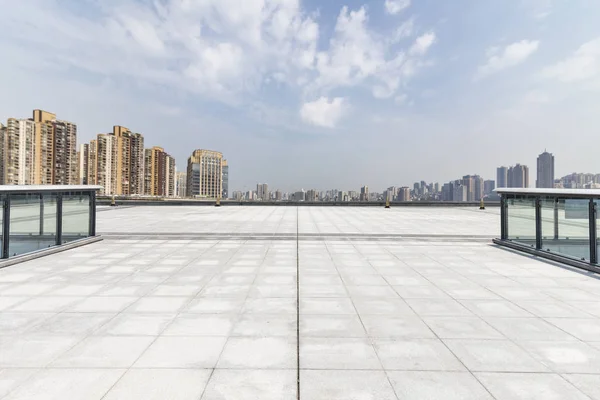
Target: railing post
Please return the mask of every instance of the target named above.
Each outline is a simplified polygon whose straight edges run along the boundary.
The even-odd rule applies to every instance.
[[[559,201],[558,196],[556,199],[555,197],[554,208],[554,240],[558,240],[559,238],[559,209],[558,204],[559,206]]]
[[[542,247],[542,231],[541,208],[541,199],[538,195],[535,199],[535,221],[536,243],[536,249],[541,251]]]
[[[96,236],[96,193],[93,189],[90,193],[89,200],[89,236],[94,237],[92,236]]]
[[[44,232],[44,198],[43,194],[40,194],[40,212],[39,231],[39,236],[43,236]]]
[[[10,194],[6,194],[6,195],[3,201],[3,221],[2,242],[3,240],[2,247],[2,258],[5,259],[9,257],[10,229]]]
[[[507,240],[508,238],[508,224],[507,217],[508,219],[507,210],[508,203],[507,202],[506,195],[501,195],[501,206],[500,210],[501,218],[501,240]]]
[[[590,261],[593,265],[598,263],[597,245],[597,207],[596,203],[592,197],[589,203],[589,226],[590,248]]]
[[[63,202],[62,203],[63,198],[63,194],[59,192],[57,196],[56,227],[56,245],[61,245],[62,243],[62,235],[63,207],[62,208]]]

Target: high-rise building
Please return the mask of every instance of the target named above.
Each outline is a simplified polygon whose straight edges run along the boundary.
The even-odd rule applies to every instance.
[[[280,190],[276,190],[275,195],[275,200],[277,201],[281,201],[282,199],[282,192]]]
[[[1,122],[0,125],[0,185],[4,185],[5,183],[5,165],[6,161],[5,156],[5,146],[6,132],[6,128]]]
[[[513,167],[511,166],[508,171],[508,187],[515,188],[529,188],[529,169],[526,165],[517,164]]]
[[[176,191],[177,197],[183,198],[186,197],[186,187],[187,181],[185,172],[176,172]]]
[[[77,126],[73,123],[56,119],[56,115],[42,110],[33,110],[33,122],[35,123],[33,152],[34,154],[34,184],[74,184],[78,182],[77,169],[77,157],[76,152],[77,130]]]
[[[32,120],[8,118],[4,135],[4,155],[3,159],[4,169],[4,182],[8,185],[21,185],[34,184],[35,160],[35,124]]]
[[[95,143],[90,143],[90,149],[95,146],[96,148],[96,153],[95,184],[101,186],[100,194],[109,195],[114,195],[118,194],[117,189],[116,169],[117,169],[117,154],[116,138],[111,134],[98,134]]]
[[[318,191],[313,189],[311,189],[306,192],[306,196],[305,199],[306,201],[315,202],[319,200],[318,197]]]
[[[478,175],[474,175],[474,196],[473,201],[480,201],[484,196],[484,182],[483,178]]]
[[[222,153],[214,151],[198,149],[194,151],[188,159],[187,170],[187,197],[201,197],[215,199],[222,197],[222,175],[223,157]]]
[[[223,160],[222,173],[222,196],[220,196],[224,199],[228,199],[229,197],[229,169],[227,160]]]
[[[144,181],[145,195],[154,196],[175,197],[175,160],[160,147],[156,146],[145,150],[145,160]]]
[[[369,190],[368,186],[364,185],[366,186],[361,187],[359,199],[361,201],[369,201]]]
[[[386,201],[390,201],[391,202],[395,200],[396,200],[397,195],[397,191],[396,187],[392,186],[387,189],[384,194],[385,198]],[[418,183],[415,183],[418,191]]]
[[[497,168],[497,178],[496,183],[498,188],[504,188],[508,187],[508,168],[503,166]]]
[[[537,173],[536,188],[554,188],[554,156],[546,151],[545,151],[537,157]]]
[[[268,184],[264,184],[258,183],[257,186],[256,195],[257,193],[256,199],[259,200],[268,201],[269,197]]]
[[[97,185],[97,169],[98,165],[97,150],[97,143],[98,143],[97,139],[92,139],[89,144],[88,148],[87,169],[88,167],[87,176],[87,183],[90,185]]]
[[[453,189],[453,198],[452,200],[456,202],[461,202],[468,201],[468,195],[467,186],[463,185],[455,185]]]
[[[77,165],[78,165],[77,171],[78,181],[77,183],[83,185],[88,185],[88,179],[89,171],[88,167],[89,155],[89,144],[80,144],[77,154],[78,161]]]
[[[410,192],[410,188],[408,187],[402,187],[399,189],[398,196],[399,201],[404,201],[404,202],[412,200],[411,199]]]
[[[130,161],[131,165],[130,170],[130,194],[141,194],[145,193],[144,185],[145,181],[145,157],[144,138],[142,134],[138,133],[130,133],[130,152],[131,156]]]
[[[492,195],[495,188],[495,181],[493,180],[488,180],[484,181],[484,194],[486,195]]]

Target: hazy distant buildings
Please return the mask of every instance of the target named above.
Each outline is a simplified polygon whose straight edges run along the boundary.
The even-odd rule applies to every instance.
[[[176,177],[175,175],[176,183],[176,196],[182,198],[186,197],[186,187],[187,181],[185,172],[176,172]]]
[[[508,187],[513,188],[529,188],[529,169],[526,165],[516,164],[513,168],[513,166],[509,167],[507,177]]]
[[[369,190],[368,186],[363,186],[362,188],[361,186],[360,197],[359,201],[369,201]]]
[[[257,193],[256,200],[268,201],[269,197],[268,184],[264,184],[258,183],[257,186],[256,195]]]
[[[187,168],[187,197],[199,197],[215,199],[222,197],[222,179],[223,157],[222,153],[215,151],[198,149],[194,151],[188,159]]]
[[[410,201],[411,199],[410,188],[408,187],[401,187],[398,192],[398,200],[403,202]]]
[[[508,187],[508,168],[503,166],[497,168],[497,177],[496,184],[497,188],[504,188]]]
[[[309,189],[306,193],[305,201],[314,202],[315,202],[319,200],[319,196],[318,191],[313,189]]]
[[[545,151],[537,157],[537,173],[536,188],[554,188],[554,156]]]
[[[229,197],[229,169],[228,165],[227,160],[223,160],[222,173],[222,196],[220,196],[224,199],[228,199]]]
[[[459,202],[463,202],[468,201],[468,189],[466,185],[460,184],[458,184],[454,186],[453,191],[453,196],[452,201]]]
[[[492,195],[495,189],[495,181],[493,180],[487,180],[485,181],[484,182],[484,195]]]

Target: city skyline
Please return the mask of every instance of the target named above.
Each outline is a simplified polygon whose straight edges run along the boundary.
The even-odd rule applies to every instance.
[[[63,2],[34,0],[5,3],[0,51],[7,62],[0,64],[0,86],[7,95],[0,98],[0,120],[22,115],[22,110],[45,108],[77,123],[80,142],[88,142],[108,125],[130,126],[143,133],[148,143],[166,146],[182,171],[191,148],[215,149],[227,155],[231,167],[230,188],[249,188],[259,180],[289,190],[298,187],[358,187],[367,183],[374,190],[422,179],[445,182],[468,173],[492,178],[497,165],[520,163],[534,168],[536,155],[546,147],[558,157],[555,175],[596,170],[594,146],[577,146],[576,152],[572,143],[591,143],[597,134],[596,119],[600,74],[600,28],[597,23],[600,3],[581,0],[569,2],[538,0],[509,2],[356,0],[321,2],[315,0],[246,2],[242,8],[223,0],[187,1],[185,10],[179,1],[143,2],[124,0],[116,8],[101,2]]]

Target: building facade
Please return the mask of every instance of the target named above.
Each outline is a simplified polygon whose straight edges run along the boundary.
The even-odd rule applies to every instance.
[[[6,127],[2,124],[0,122],[0,185],[4,185],[5,183],[5,147],[6,131]]]
[[[399,189],[398,196],[399,201],[405,201],[403,202],[409,201],[411,200],[410,189],[409,187],[402,187]]]
[[[484,182],[484,195],[492,195],[495,189],[495,181],[493,180],[487,180],[485,181]]]
[[[144,181],[145,195],[154,196],[171,197],[175,197],[175,188],[176,184],[175,173],[175,159],[165,152],[163,148],[156,146],[145,150],[145,158]]]
[[[182,198],[186,197],[186,187],[187,181],[185,172],[176,172],[176,196]]]
[[[508,187],[508,168],[503,166],[497,168],[497,175],[496,184],[497,188],[504,188]]]
[[[35,124],[32,120],[8,118],[4,134],[4,155],[3,159],[4,169],[4,182],[8,185],[26,185],[35,183]]]
[[[265,201],[269,200],[269,195],[268,184],[264,184],[259,183],[257,186],[256,195],[257,193],[256,200],[260,200]]]
[[[229,197],[229,167],[227,161],[228,160],[223,160],[222,173],[222,196],[220,196],[224,199],[228,199]]]
[[[537,157],[537,171],[536,188],[554,188],[554,156],[550,153],[545,151]]]
[[[529,188],[529,169],[526,165],[517,164],[513,167],[512,165],[508,170],[508,187],[515,188]]]
[[[77,173],[78,179],[78,184],[84,185],[88,185],[88,179],[89,171],[88,167],[89,155],[89,144],[80,144],[79,149],[77,153],[78,163]]]
[[[194,151],[188,159],[187,168],[187,197],[198,197],[216,199],[222,197],[222,179],[223,157],[222,153],[215,151],[199,149]]]

